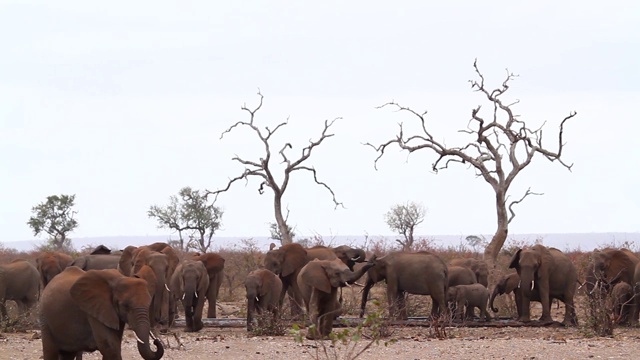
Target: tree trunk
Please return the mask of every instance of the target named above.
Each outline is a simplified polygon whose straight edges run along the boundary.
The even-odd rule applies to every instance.
[[[281,241],[281,245],[291,244],[293,241],[290,233],[289,228],[282,214],[282,210],[281,199],[282,195],[275,192],[274,188],[274,205],[275,215],[276,221],[282,237]]]
[[[497,221],[497,229],[491,241],[484,251],[484,259],[490,265],[490,269],[493,269],[499,253],[507,238],[508,232],[508,216],[507,212],[505,191],[501,190],[496,191],[496,199]]]

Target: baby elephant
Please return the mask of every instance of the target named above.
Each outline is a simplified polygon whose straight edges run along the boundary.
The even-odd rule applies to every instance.
[[[283,285],[281,280],[278,275],[266,269],[258,269],[249,273],[245,281],[246,294],[247,298],[247,331],[253,331],[253,319],[254,313],[261,315],[267,310],[273,314],[273,320],[277,319],[280,306],[279,300]],[[259,326],[263,326],[264,317],[260,316],[258,319]]]
[[[473,318],[475,306],[480,309],[480,316],[483,321],[487,321],[490,320],[490,316],[487,311],[487,307],[489,296],[489,290],[481,284],[477,283],[473,284],[453,286],[448,289],[447,298],[447,302],[455,304],[455,318],[462,318],[464,308],[466,307],[466,312],[463,319],[469,319]]]
[[[631,318],[632,309],[633,303],[633,291],[632,287],[627,282],[621,281],[614,286],[611,292],[611,295],[613,303],[614,321],[618,324],[628,324]]]

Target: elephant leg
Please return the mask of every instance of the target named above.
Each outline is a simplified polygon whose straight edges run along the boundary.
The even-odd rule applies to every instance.
[[[566,298],[564,303],[565,305],[565,313],[563,323],[566,326],[578,326],[577,317],[574,304],[573,299],[574,298],[570,297]]]
[[[198,331],[202,329],[204,326],[202,319],[204,307],[205,299],[203,298],[205,294],[201,294],[201,298],[199,298],[194,312],[194,331]]]
[[[3,302],[0,302],[0,320],[8,319],[8,316],[5,301],[1,301]]]
[[[217,278],[210,281],[209,286],[207,290],[207,294],[206,296],[208,304],[207,317],[210,318],[217,318],[217,307],[216,309],[218,295],[221,282]]]
[[[310,321],[312,326],[308,331],[306,337],[311,340],[322,339],[321,331],[321,327],[319,321],[319,317],[321,316],[320,309],[321,305],[318,296],[318,290],[313,288],[308,307]]]
[[[43,352],[43,360],[57,360],[62,358],[59,350],[55,344],[53,337],[50,334],[48,328],[44,327],[41,332],[41,337]],[[73,360],[73,358],[70,359]]]
[[[519,319],[522,315],[522,296],[520,292],[519,291],[515,291],[513,292],[516,305],[517,316]]]
[[[551,303],[549,293],[549,285],[548,281],[542,282],[541,280],[540,284],[540,296],[542,307],[542,314],[540,320],[544,322],[552,321],[551,312],[550,314]]]

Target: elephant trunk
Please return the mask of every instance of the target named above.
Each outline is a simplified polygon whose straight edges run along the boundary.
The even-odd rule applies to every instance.
[[[375,266],[375,262],[376,256],[374,255],[369,261],[369,262],[355,271],[348,271],[346,275],[345,283],[349,284],[353,284],[354,283],[365,274],[368,270],[374,266]]]
[[[147,308],[140,308],[135,311],[133,318],[130,322],[131,328],[133,329],[137,342],[138,353],[146,360],[160,360],[164,354],[164,349],[161,341],[150,332],[149,312]],[[149,339],[151,335],[152,338],[157,351],[151,350]]]
[[[497,295],[502,295],[498,286],[496,286],[493,291],[490,298],[489,305],[490,309],[495,313],[499,312],[498,311],[498,308],[494,307],[494,301]]]
[[[195,284],[189,284],[185,286],[185,287],[183,295],[183,305],[185,309],[185,315],[188,316],[193,316],[194,300],[197,302],[197,300],[195,300],[196,293],[196,289]]]
[[[532,299],[532,292],[535,285],[534,278],[534,273],[530,272],[522,272],[520,275],[520,281],[519,286],[521,290],[524,297],[528,299]]]
[[[372,279],[368,278],[366,283],[363,289],[362,294],[361,305],[361,309],[359,317],[362,318],[364,315],[369,292],[371,288],[375,283]]]
[[[252,332],[253,328],[253,317],[254,313],[256,310],[256,296],[257,295],[252,292],[247,292],[247,330]]]

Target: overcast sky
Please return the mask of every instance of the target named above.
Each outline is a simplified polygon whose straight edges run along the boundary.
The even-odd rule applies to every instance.
[[[220,133],[237,121],[248,119],[241,105],[256,106],[258,87],[265,97],[263,108],[257,113],[256,124],[272,127],[288,118],[289,123],[274,140],[273,149],[280,149],[285,142],[293,143],[292,157],[321,133],[324,120],[343,117],[334,124],[334,136],[315,149],[307,165],[316,167],[320,179],[330,185],[346,208],[335,210],[329,193],[304,173],[294,174],[283,200],[291,211],[290,220],[300,234],[346,235],[391,234],[382,217],[392,204],[408,201],[422,202],[428,210],[427,220],[417,231],[422,234],[467,234],[494,233],[496,224],[493,190],[464,165],[434,175],[429,166],[436,158],[429,152],[406,154],[394,149],[380,160],[377,172],[372,165],[377,154],[362,142],[383,142],[396,135],[397,123],[414,124],[414,118],[374,107],[393,100],[421,111],[429,109],[429,130],[449,146],[465,144],[456,130],[466,127],[472,107],[488,104],[469,87],[475,57],[490,86],[499,86],[507,69],[520,75],[512,84],[507,99],[520,100],[514,111],[534,128],[546,121],[545,144],[555,150],[558,122],[572,110],[579,114],[566,125],[564,161],[575,164],[572,172],[539,156],[518,178],[511,190],[517,199],[529,187],[545,196],[531,197],[518,206],[510,233],[639,231],[640,195],[638,188],[640,157],[637,137],[640,132],[640,1],[617,2],[604,6],[601,2],[427,1],[197,1],[162,2],[134,1],[18,1],[0,1],[0,242],[34,238],[27,224],[31,207],[53,194],[76,194],[79,227],[71,237],[167,234],[145,215],[150,204],[163,204],[183,186],[215,191],[244,170],[230,159],[235,155],[257,161],[265,151],[253,133],[239,129],[220,140]],[[274,220],[272,194],[259,195],[257,179],[246,185],[240,181],[216,202],[225,210],[222,236],[267,236],[268,223]]]

